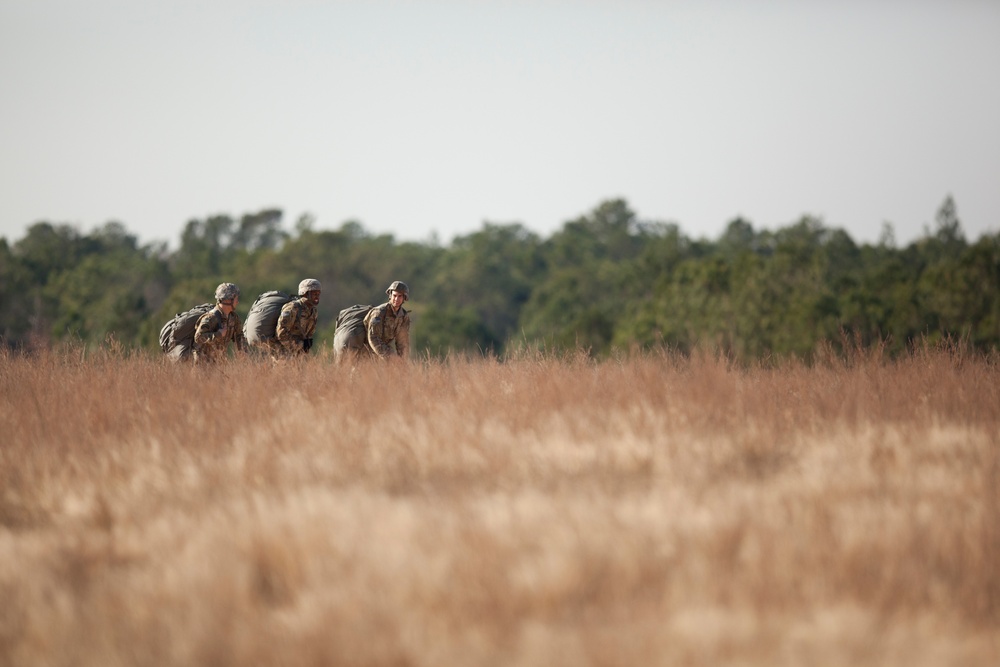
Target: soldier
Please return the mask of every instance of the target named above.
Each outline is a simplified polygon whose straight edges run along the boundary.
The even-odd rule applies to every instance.
[[[245,353],[247,349],[246,341],[243,333],[241,321],[235,310],[239,302],[240,290],[234,283],[221,283],[215,291],[216,306],[201,316],[196,324],[193,345],[195,361],[199,363],[215,362],[225,358],[229,343],[233,342],[238,352]]]
[[[289,302],[282,307],[276,327],[276,339],[284,356],[291,356],[308,353],[311,349],[318,316],[317,308],[321,294],[321,283],[315,279],[305,279],[300,282],[298,289],[298,298]]]
[[[367,336],[368,347],[375,356],[382,359],[388,359],[394,356],[405,361],[408,357],[409,346],[410,314],[401,306],[409,297],[409,289],[406,283],[398,280],[392,282],[386,291],[389,301],[374,308],[365,316],[364,323]]]

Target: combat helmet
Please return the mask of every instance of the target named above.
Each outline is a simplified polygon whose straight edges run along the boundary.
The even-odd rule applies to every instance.
[[[397,280],[392,282],[386,290],[386,295],[391,295],[391,292],[396,291],[400,292],[404,294],[404,301],[409,299],[409,289],[407,284],[401,281]]]
[[[300,282],[298,288],[298,295],[301,296],[306,294],[311,291],[322,291],[320,282],[316,279],[309,278],[311,279],[305,279]]]
[[[215,300],[220,303],[231,304],[234,299],[240,297],[240,290],[238,286],[232,283],[222,283],[215,290]]]

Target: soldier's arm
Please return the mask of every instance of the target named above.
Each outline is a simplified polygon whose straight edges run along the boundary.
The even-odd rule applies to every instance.
[[[296,302],[291,302],[282,308],[276,328],[276,337],[280,344],[287,350],[293,352],[301,352],[303,347],[302,338],[297,332],[295,325],[298,318],[298,308]]]
[[[309,353],[314,345],[314,338],[317,321],[317,311],[313,308],[308,317],[306,317],[302,323],[303,353]]]
[[[392,353],[391,347],[383,340],[382,333],[381,311],[373,311],[367,324],[367,337],[369,345],[376,355],[381,358],[385,358]]]
[[[221,336],[225,335],[227,332],[220,321],[215,315],[215,310],[207,312],[200,318],[196,326],[194,338],[194,343],[200,346]]]
[[[409,337],[410,318],[406,316],[396,336],[396,351],[399,357],[407,360],[410,346]]]
[[[310,318],[305,330],[303,333],[303,338],[314,338],[316,328],[318,319],[318,313],[314,310],[311,318]]]

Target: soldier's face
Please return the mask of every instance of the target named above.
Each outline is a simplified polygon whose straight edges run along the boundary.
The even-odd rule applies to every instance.
[[[405,299],[405,294],[401,292],[393,290],[390,294],[390,301],[391,305],[394,310],[398,310],[401,306]]]
[[[318,305],[320,301],[321,292],[318,290],[315,290],[307,292],[307,297],[313,305]]]

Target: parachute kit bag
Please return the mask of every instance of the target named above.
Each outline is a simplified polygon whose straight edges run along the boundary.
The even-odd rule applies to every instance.
[[[357,304],[340,311],[336,320],[334,339],[333,345],[335,354],[339,359],[345,350],[352,349],[362,349],[367,347],[364,320],[367,314],[375,307],[371,305]]]
[[[276,327],[282,307],[297,297],[281,291],[269,291],[259,295],[255,300],[250,309],[244,324],[244,334],[248,343],[253,346],[265,345],[266,341],[275,337],[276,333]]]
[[[356,304],[340,311],[336,320],[335,332],[353,333],[364,328],[364,319],[374,306],[370,305]]]
[[[200,317],[214,308],[214,304],[206,303],[194,307],[187,311],[177,314],[162,327],[159,336],[159,341],[162,351],[175,361],[179,361],[189,358],[193,348],[195,328]]]

